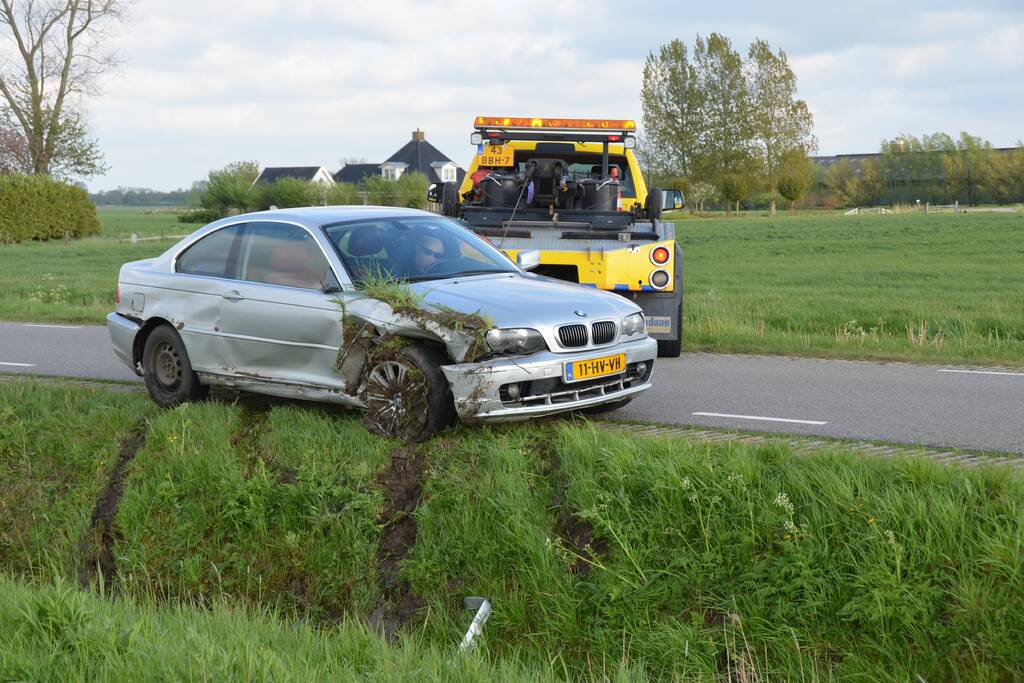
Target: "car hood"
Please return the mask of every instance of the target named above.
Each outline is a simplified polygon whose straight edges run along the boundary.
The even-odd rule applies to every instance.
[[[433,306],[444,306],[469,314],[478,313],[492,319],[497,327],[527,327],[536,328],[586,320],[591,321],[607,318],[619,319],[641,309],[633,303],[615,294],[546,278],[513,273],[509,274],[479,276],[413,283],[412,289],[424,297],[424,302]]]

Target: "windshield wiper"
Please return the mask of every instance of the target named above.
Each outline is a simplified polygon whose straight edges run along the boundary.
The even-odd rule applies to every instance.
[[[451,273],[422,275],[409,277],[405,279],[408,282],[418,282],[432,280],[450,279],[452,278],[473,275],[512,273],[516,271],[492,269],[476,269]]]
[[[450,278],[471,275],[506,273],[510,273],[515,271],[500,270],[498,269],[476,269],[474,270],[468,270],[446,275],[446,277]]]

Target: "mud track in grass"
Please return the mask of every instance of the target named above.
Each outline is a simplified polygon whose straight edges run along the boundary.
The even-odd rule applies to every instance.
[[[580,517],[572,506],[564,500],[568,487],[568,481],[557,452],[549,440],[550,434],[544,434],[532,440],[532,445],[539,457],[544,472],[552,481],[554,493],[552,507],[555,511],[555,532],[567,550],[577,558],[570,566],[570,573],[584,578],[591,572],[591,560],[598,556],[607,554],[609,548],[606,539],[594,539],[594,528],[590,522]]]
[[[400,565],[415,545],[417,533],[416,521],[413,515],[421,499],[427,459],[422,449],[407,446],[397,448],[390,453],[388,469],[378,477],[378,482],[384,491],[386,500],[384,509],[379,520],[382,530],[377,553],[379,586],[382,600],[370,617],[370,626],[382,632],[390,639],[413,618],[416,612],[425,606],[425,601],[413,592],[407,581],[399,579]]]
[[[85,589],[102,582],[104,593],[109,593],[115,582],[117,571],[114,547],[121,535],[114,525],[130,463],[145,445],[149,424],[144,420],[138,424],[120,440],[118,455],[107,482],[98,497],[90,518],[89,528],[80,544],[82,558],[78,573],[79,583]]]

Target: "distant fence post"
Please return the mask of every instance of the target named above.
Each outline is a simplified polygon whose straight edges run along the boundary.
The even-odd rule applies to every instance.
[[[138,243],[139,239],[139,238],[138,234],[132,232],[130,240],[132,244]]]

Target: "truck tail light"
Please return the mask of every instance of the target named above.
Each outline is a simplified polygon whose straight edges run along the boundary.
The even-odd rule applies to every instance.
[[[115,298],[114,300],[115,304],[120,304],[120,290],[119,285],[118,285],[115,292]]]
[[[669,261],[671,255],[669,249],[663,246],[659,246],[652,250],[650,258],[655,265],[663,265]]]
[[[670,277],[667,271],[660,269],[655,269],[650,275],[649,281],[652,287],[658,290],[663,289],[669,285]]]

